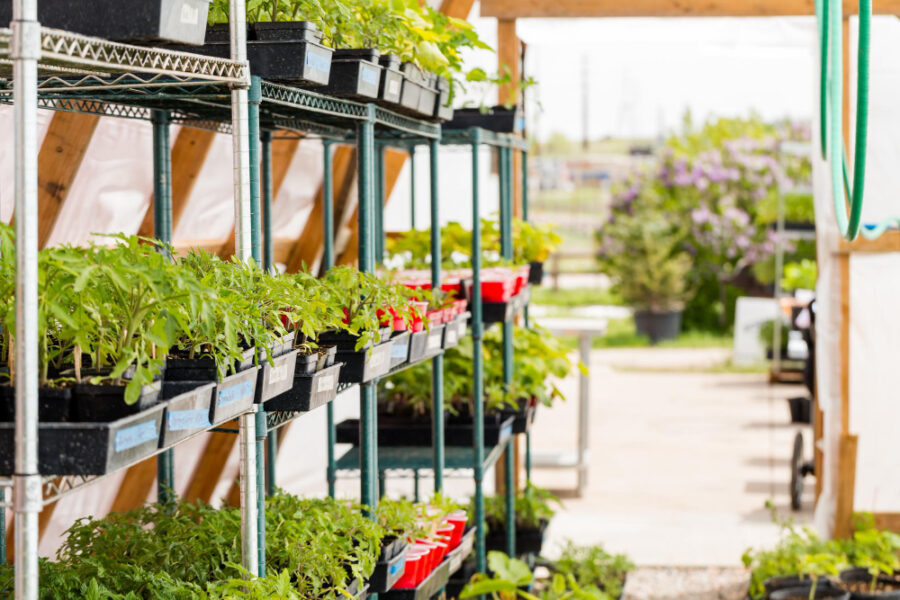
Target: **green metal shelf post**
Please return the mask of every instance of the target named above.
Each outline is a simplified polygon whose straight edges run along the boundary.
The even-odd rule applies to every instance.
[[[443,409],[444,399],[443,355],[440,354],[432,359],[432,412],[434,471],[434,488],[437,493],[441,492],[443,488],[444,450],[444,413]],[[431,140],[429,144],[430,172],[431,234],[431,249],[432,259],[431,263],[432,289],[437,290],[441,289],[441,270],[442,264],[439,204],[438,167],[440,144],[439,140]]]
[[[332,144],[330,140],[324,139],[323,144],[323,198],[324,270],[330,269],[334,264],[334,234],[333,211],[333,179]],[[330,497],[335,498],[336,475],[335,456],[336,430],[333,402],[329,402],[326,407],[327,423],[327,472],[328,492]]]
[[[375,147],[374,166],[375,179],[374,180],[375,191],[374,206],[374,218],[373,222],[375,234],[374,233],[375,263],[377,265],[383,264],[385,248],[384,212],[386,191],[385,170],[385,155],[386,149],[384,145],[376,143]]]
[[[367,108],[366,118],[360,122],[357,129],[358,183],[359,208],[358,212],[359,250],[359,269],[365,272],[373,272],[375,266],[373,242],[374,198],[374,163],[375,143],[374,138],[375,106],[370,104]],[[377,503],[377,433],[376,396],[374,383],[370,382],[360,385],[361,452],[360,457],[361,485],[361,502],[374,510]]]
[[[413,143],[409,148],[410,181],[410,228],[415,231],[416,228],[416,176],[415,165],[416,147]]]
[[[260,133],[261,151],[262,205],[263,241],[263,266],[266,271],[271,271],[274,267],[274,242],[272,232],[272,215],[273,193],[272,170],[272,131],[265,130]],[[267,496],[274,493],[276,486],[276,466],[278,439],[276,431],[267,431],[265,427],[262,431],[266,433],[265,468],[265,490]]]
[[[522,164],[522,217],[523,221],[527,222],[529,218],[529,181],[528,150],[521,150]],[[525,462],[526,482],[531,482],[532,460],[531,437],[530,430],[525,433]],[[523,312],[524,324],[526,328],[530,328],[530,321],[529,306],[526,305]]]
[[[260,105],[262,101],[261,80],[259,76],[252,76],[248,97],[249,116],[248,121],[248,129],[250,142],[249,149],[249,156],[250,166],[249,170],[250,186],[251,234],[251,248],[252,256],[257,265],[262,264],[260,221],[260,177],[259,142],[260,138],[259,117]]]
[[[472,243],[472,268],[473,280],[472,303],[473,379],[474,473],[475,485],[476,563],[477,572],[486,572],[484,498],[483,484],[484,452],[484,412],[482,339],[483,335],[481,281],[481,238],[479,194],[480,180],[479,151],[482,131],[474,128],[471,132],[472,168],[472,194],[473,216]]]
[[[512,151],[506,147],[499,147],[499,169],[501,256],[508,261],[513,259],[512,237],[512,192],[513,186]],[[514,443],[512,437],[507,445],[505,453],[505,497],[507,524],[507,553],[511,556],[515,555],[515,502]],[[504,389],[510,390],[513,376],[513,323],[508,320],[502,323],[502,352]]]
[[[172,244],[172,205],[171,172],[170,120],[168,111],[153,111],[152,128],[153,148],[154,194],[153,204],[154,212],[154,236],[164,244]],[[174,458],[172,449],[160,453],[157,457],[157,498],[160,503],[168,503],[174,500]]]

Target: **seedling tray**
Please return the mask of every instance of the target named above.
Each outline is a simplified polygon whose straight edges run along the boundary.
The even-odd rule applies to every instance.
[[[467,557],[471,554],[474,547],[476,527],[469,527],[463,535],[459,545],[454,549],[449,552],[445,559],[449,564],[449,573],[452,575],[459,571]]]
[[[505,302],[483,302],[482,307],[482,319],[484,323],[494,323],[508,321],[529,303],[530,295],[527,288]]]
[[[407,550],[405,542],[403,548],[388,560],[376,563],[375,568],[369,580],[369,592],[381,594],[389,591],[404,574]]]
[[[383,597],[387,600],[429,600],[445,587],[449,579],[449,563],[446,559],[415,588],[405,589],[395,588],[385,593]]]
[[[445,328],[445,324],[432,324],[427,332],[426,344],[424,358],[436,356],[441,353]]]
[[[528,554],[540,555],[549,521],[543,520],[538,528],[523,528],[517,527],[515,539],[516,554],[520,556]],[[495,550],[506,551],[506,529],[498,527],[490,527],[485,539],[485,546],[488,551]]]
[[[377,63],[378,57],[377,50],[368,52],[352,50],[340,50],[333,57],[329,82],[317,90],[325,94],[367,101],[378,98],[379,94],[383,68]]]
[[[109,423],[40,423],[38,435],[38,468],[40,473],[46,475],[103,475],[138,462],[158,451],[165,404],[159,404],[147,410]],[[14,447],[15,427],[14,423],[2,423],[0,427],[0,475],[11,475],[14,468]]]
[[[227,377],[217,384],[215,400],[210,409],[210,421],[215,425],[230,420],[247,411],[254,402],[259,366],[244,371]]]
[[[340,383],[365,383],[387,373],[390,368],[392,343],[390,340],[374,346],[371,350],[351,351],[342,351],[339,347],[336,360],[346,364],[340,373]]]
[[[445,349],[451,348],[457,346],[460,338],[459,333],[459,327],[457,319],[455,319],[451,322],[445,324],[441,347]]]
[[[166,407],[163,418],[159,443],[159,448],[165,448],[176,444],[193,434],[211,427],[210,410],[216,385],[212,383],[188,382],[164,383],[162,394]]]
[[[73,411],[72,388],[61,388],[41,387],[38,391],[38,414],[40,422],[65,422],[71,420]],[[15,386],[3,384],[0,388],[0,409],[2,416],[2,421],[11,422],[15,420]]]
[[[389,447],[419,446],[432,447],[432,426],[430,418],[401,418],[379,414],[378,423],[378,438],[380,446]],[[495,446],[503,443],[512,435],[513,417],[500,418],[500,415],[492,415],[485,418],[484,433],[484,446]],[[472,422],[445,418],[445,446],[471,447],[474,440],[474,430]],[[337,442],[359,446],[359,419],[348,419],[337,425]]]
[[[312,375],[295,374],[292,388],[265,402],[265,411],[305,412],[313,410],[334,400],[337,394],[337,389],[342,363],[339,363],[319,371]]]
[[[513,423],[512,434],[522,434],[526,433],[530,430],[533,423],[536,412],[537,406],[532,406],[528,404],[524,404],[517,410],[510,409],[501,411],[502,415],[513,418]]]
[[[293,384],[298,352],[297,350],[292,350],[263,363],[259,371],[254,400],[255,403],[265,402],[291,389]]]
[[[385,55],[380,57],[379,63],[382,67],[380,86],[378,98],[378,103],[389,108],[396,108],[400,103],[404,79],[404,75],[399,69],[399,59],[393,56]]]
[[[163,40],[179,43],[199,45],[204,43],[208,12],[209,0],[92,0],[87,7],[84,0],[41,0],[38,4],[38,20],[44,26],[122,42],[143,42]],[[12,18],[12,0],[0,1],[0,22],[9,23]]]
[[[405,363],[409,362],[411,342],[411,334],[407,330],[396,334],[390,339],[393,343],[391,353],[390,368],[393,369]]]
[[[206,356],[191,358],[175,357],[169,356],[166,361],[165,381],[196,381],[215,382],[218,377],[217,367],[212,357]],[[250,348],[242,352],[240,361],[236,361],[234,366],[236,372],[241,372],[254,366],[256,348]]]
[[[450,130],[468,129],[475,127],[501,133],[520,133],[524,127],[524,118],[518,107],[508,109],[502,106],[495,106],[485,113],[478,108],[468,108],[458,109],[454,112],[452,120],[444,124],[443,128]]]
[[[401,111],[404,112],[418,115],[418,109],[420,96],[422,92],[422,86],[405,75],[402,84],[402,88],[400,102]]]
[[[426,329],[418,332],[410,333],[409,357],[408,359],[410,363],[424,359],[426,353],[429,333]]]

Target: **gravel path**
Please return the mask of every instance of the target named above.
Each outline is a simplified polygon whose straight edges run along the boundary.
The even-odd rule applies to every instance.
[[[747,571],[742,568],[716,567],[638,567],[634,572],[629,573],[622,600],[745,600],[748,582]]]

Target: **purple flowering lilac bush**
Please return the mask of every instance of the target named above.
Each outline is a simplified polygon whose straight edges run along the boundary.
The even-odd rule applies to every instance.
[[[769,226],[779,183],[783,189],[808,185],[811,174],[809,158],[784,155],[777,159],[778,143],[784,140],[809,141],[809,126],[787,123],[769,124],[753,119],[719,119],[667,141],[656,163],[633,172],[615,191],[607,223],[598,232],[599,260],[625,301],[638,309],[671,310],[683,305],[685,328],[724,331],[732,322],[735,297],[746,294],[763,293],[772,276],[761,276],[760,266],[768,264],[775,250],[775,230]],[[681,285],[673,285],[671,277],[681,277]],[[658,261],[651,264],[646,258],[652,254]],[[659,257],[666,257],[667,263],[659,262]],[[636,287],[635,279],[645,282]]]

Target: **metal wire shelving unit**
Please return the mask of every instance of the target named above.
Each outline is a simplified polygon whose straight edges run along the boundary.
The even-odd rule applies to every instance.
[[[21,16],[9,29],[0,29],[0,103],[14,104],[16,125],[17,329],[17,371],[16,476],[0,479],[4,507],[13,507],[16,515],[16,598],[37,598],[37,515],[43,506],[96,481],[103,476],[42,476],[37,469],[37,379],[36,375],[37,243],[37,167],[36,108],[150,121],[153,125],[155,235],[164,242],[172,242],[170,127],[174,123],[232,135],[235,159],[234,188],[236,255],[272,267],[271,224],[271,141],[274,134],[322,138],[325,164],[324,194],[325,267],[334,265],[332,149],[336,143],[355,143],[359,167],[359,264],[362,271],[373,271],[383,253],[384,147],[393,146],[411,150],[426,144],[431,152],[431,198],[432,250],[439,252],[438,151],[442,142],[440,125],[407,117],[373,105],[348,101],[261,80],[250,75],[246,59],[243,0],[231,0],[233,61],[168,50],[131,46],[38,26],[35,0],[16,0]],[[275,481],[274,460],[263,466],[264,444],[269,443],[268,457],[276,455],[274,430],[308,413],[264,412],[258,404],[239,418],[241,473],[242,565],[250,572],[265,575],[264,497]],[[360,385],[361,446],[358,458],[362,502],[373,507],[377,502],[378,457],[375,381]],[[462,463],[454,449],[446,456],[443,444],[443,422],[437,417],[432,462],[436,491],[441,489],[445,461],[452,470]],[[171,449],[158,451],[158,485],[170,490],[175,473]],[[443,404],[442,355],[432,357],[435,407]],[[335,478],[333,405],[327,404],[329,435],[329,481],[332,494]],[[498,446],[485,459],[483,444],[474,446],[476,482],[485,468],[500,456]],[[432,272],[434,285],[440,285],[439,261]],[[504,209],[508,221],[510,196],[507,182]],[[493,141],[492,135],[475,132],[476,140]],[[14,501],[6,502],[6,488],[13,488]],[[477,224],[478,186],[473,197]],[[483,526],[479,546],[483,561]],[[480,255],[480,239],[472,251]]]

